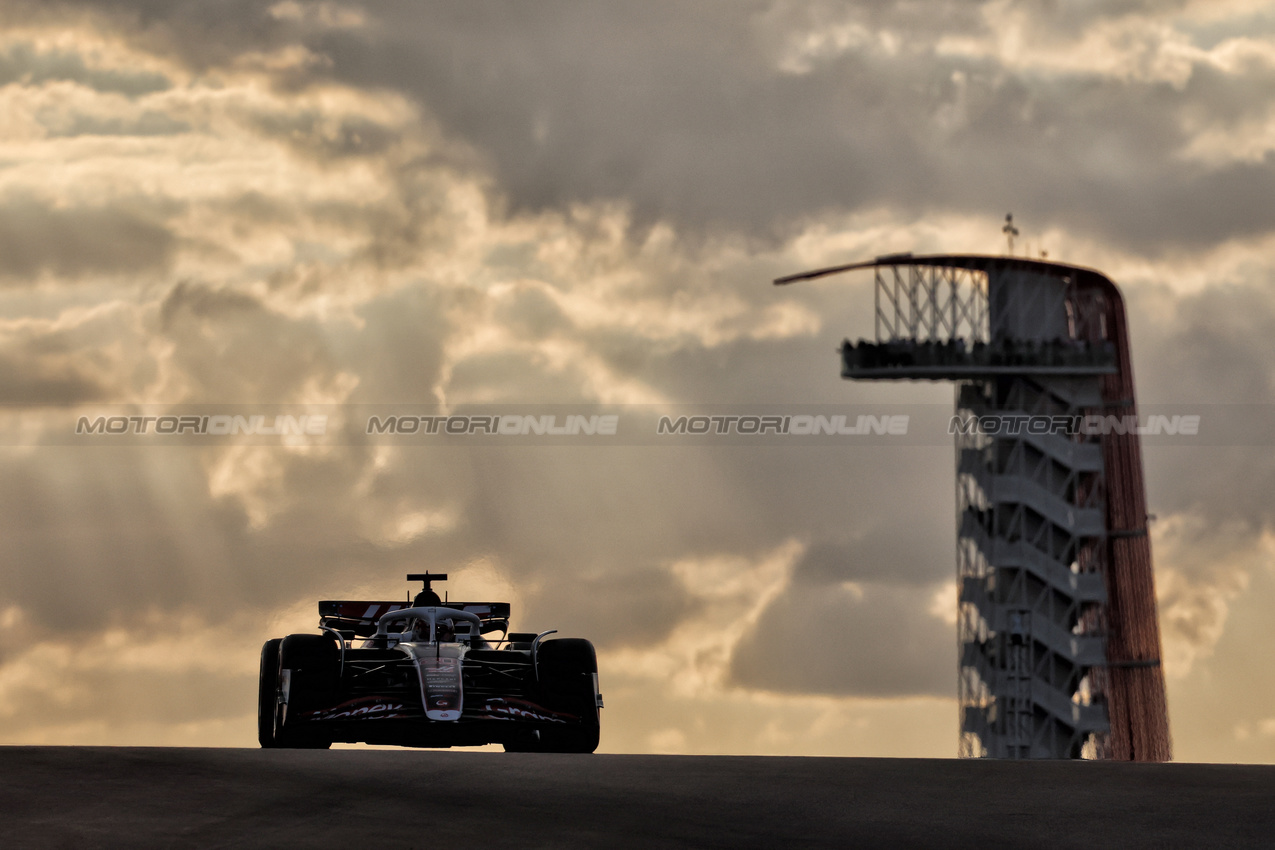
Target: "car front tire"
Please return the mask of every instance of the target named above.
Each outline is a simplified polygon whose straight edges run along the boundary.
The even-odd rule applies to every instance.
[[[261,654],[259,680],[258,725],[258,740],[262,748],[275,748],[279,746],[275,736],[275,730],[278,700],[279,649],[282,639],[272,639],[264,643]]]
[[[277,682],[284,670],[291,671],[288,703],[286,713],[277,704],[273,714],[274,746],[288,748],[328,749],[332,742],[319,731],[297,723],[294,718],[301,712],[330,706],[334,702],[339,683],[339,653],[333,640],[327,636],[306,634],[294,634],[286,637],[279,644]]]
[[[600,737],[600,723],[596,686],[597,662],[595,650],[591,642],[582,639],[567,638],[541,642],[537,652],[537,662],[541,700],[546,707],[580,717],[580,723],[542,728],[535,751],[563,753],[592,753],[598,748]]]

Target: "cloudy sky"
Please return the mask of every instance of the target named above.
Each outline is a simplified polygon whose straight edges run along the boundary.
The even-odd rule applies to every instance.
[[[775,289],[774,276],[895,251],[1001,252],[1005,212],[1021,226],[1019,249],[1105,270],[1123,287],[1130,306],[1137,380],[1143,405],[1271,405],[1275,391],[1275,5],[1245,0],[990,2],[356,2],[3,1],[0,16],[0,743],[253,745],[257,651],[265,638],[312,628],[318,598],[398,598],[406,571],[449,571],[452,597],[510,599],[519,630],[557,628],[599,644],[605,699],[603,751],[952,756],[956,753],[953,449],[945,442],[847,445],[420,443],[371,439],[118,442],[73,438],[75,417],[123,409],[350,410],[352,405],[674,410],[698,406],[951,405],[948,385],[859,386],[839,380],[836,343],[872,332],[870,273]],[[1152,446],[1145,454],[1176,756],[1195,761],[1275,761],[1275,446]]]

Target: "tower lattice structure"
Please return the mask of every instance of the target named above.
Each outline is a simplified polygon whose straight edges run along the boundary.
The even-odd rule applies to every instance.
[[[866,267],[875,270],[875,340],[842,345],[842,375],[853,380],[954,380],[955,404],[960,756],[1006,758],[1102,758],[1139,761],[1167,761],[1171,755],[1141,457],[1131,360],[1123,300],[1116,285],[1096,270],[1050,262],[979,255],[891,255],[872,262],[818,270],[776,280],[782,284]]]

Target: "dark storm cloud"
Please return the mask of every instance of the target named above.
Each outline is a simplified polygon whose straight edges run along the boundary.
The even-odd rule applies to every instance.
[[[911,590],[866,584],[858,592],[828,583],[795,582],[791,588],[767,607],[752,631],[737,644],[730,667],[732,685],[789,694],[812,693],[881,697],[928,695],[949,696],[954,690],[954,630],[925,611],[937,588]]]
[[[661,570],[649,568],[632,572],[612,572],[591,576],[573,576],[567,571],[559,571],[548,586],[531,595],[525,610],[518,612],[518,628],[531,631],[557,627],[562,635],[592,638],[605,648],[616,645],[649,645],[660,640],[691,611],[691,605],[683,590],[671,576]]]
[[[924,527],[914,534],[900,534],[901,529],[895,524],[873,526],[860,537],[849,543],[818,542],[811,545],[797,563],[793,580],[800,583],[827,584],[849,581],[870,581],[886,584],[930,586],[946,572],[946,568],[953,559],[953,548],[947,528],[940,529],[942,533],[930,534]],[[926,526],[941,526],[927,511],[917,511],[917,522]]]
[[[1171,403],[1183,409],[1198,406],[1203,416],[1223,416],[1238,423],[1251,414],[1269,422],[1269,410],[1275,403],[1275,350],[1269,342],[1275,338],[1275,307],[1270,296],[1272,281],[1267,274],[1241,284],[1218,284],[1196,294],[1175,295],[1148,286],[1129,294],[1135,373],[1142,403]],[[1211,524],[1241,522],[1255,542],[1257,534],[1275,529],[1275,459],[1270,452],[1250,446],[1209,446],[1145,449],[1150,510],[1164,514],[1180,512],[1207,518]],[[1225,533],[1232,536],[1239,531],[1232,525]]]
[[[174,359],[190,382],[194,398],[235,403],[282,403],[296,397],[309,379],[331,379],[337,370],[324,335],[313,322],[295,321],[271,309],[252,296],[233,289],[186,281],[174,285],[159,306],[159,331],[175,344]]]
[[[75,20],[99,27],[127,32],[142,48],[160,55],[178,57],[193,70],[202,71],[232,62],[246,51],[264,49],[287,42],[288,25],[277,20],[269,13],[272,4],[248,0],[116,0],[48,0],[12,0],[0,14],[12,21],[26,23],[60,23]],[[94,19],[84,20],[85,12],[95,15]]]
[[[14,355],[7,352],[0,352],[0,404],[17,407],[68,406],[102,399],[108,392],[94,378],[80,373],[74,365],[65,362],[54,364],[43,364],[27,352]]]
[[[282,140],[295,150],[320,160],[330,160],[348,157],[374,157],[383,153],[392,145],[396,138],[392,131],[377,123],[361,116],[347,116],[333,127],[327,115],[315,110],[285,113],[265,113],[253,116],[245,122],[251,129],[263,136]]]
[[[1202,292],[1178,295],[1146,286],[1128,293],[1131,333],[1136,352],[1135,370],[1144,399],[1211,404],[1275,404],[1275,351],[1269,342],[1275,338],[1275,306],[1270,295],[1275,289],[1275,277],[1265,271],[1242,283],[1218,281]]]
[[[325,61],[286,72],[288,86],[326,79],[409,94],[459,147],[478,154],[513,210],[562,209],[577,201],[620,200],[643,222],[671,220],[688,232],[734,228],[759,236],[783,234],[823,211],[891,208],[908,218],[949,211],[999,217],[1009,208],[1034,229],[1058,226],[1156,254],[1172,245],[1201,246],[1225,237],[1267,232],[1274,226],[1275,161],[1205,163],[1181,157],[1198,129],[1226,133],[1269,108],[1273,71],[1255,62],[1232,74],[1196,61],[1185,80],[1006,67],[996,56],[942,54],[936,47],[943,36],[993,40],[982,7],[962,3],[860,4],[729,2],[687,4],[655,1],[641,4],[536,3],[366,3],[366,26],[333,27],[272,16],[261,3],[95,3],[145,44],[168,51],[199,70],[249,52],[300,43]],[[1115,2],[1077,7],[1035,2],[1010,9],[1042,43],[1064,53],[1098,25],[1124,21],[1130,62],[1154,63],[1163,35],[1157,24],[1178,5]],[[323,156],[375,151],[386,142],[373,127],[351,127],[324,141]],[[850,27],[853,43],[835,48],[835,34]],[[826,43],[793,60],[799,43]],[[780,71],[785,55],[800,68]]]
[[[97,274],[113,274],[162,270],[170,262],[176,248],[176,239],[152,211],[123,204],[104,206],[55,207],[30,197],[17,196],[0,200],[0,278],[10,286],[33,283],[44,273],[72,279]]]
[[[1081,74],[1033,74],[1010,71],[990,59],[939,56],[931,48],[943,21],[978,32],[969,16],[943,4],[924,6],[935,14],[918,33],[919,13],[878,7],[861,16],[873,35],[892,28],[904,44],[893,56],[868,46],[815,62],[805,75],[777,72],[765,4],[660,4],[624,7],[579,5],[371,6],[378,27],[324,34],[318,48],[333,60],[331,74],[350,83],[407,90],[440,119],[445,130],[483,154],[516,209],[561,208],[577,200],[624,199],[640,221],[668,219],[690,228],[724,226],[762,234],[825,210],[887,206],[914,215],[943,210],[999,216],[1010,207],[1037,227],[1060,226],[1152,250],[1174,243],[1201,245],[1223,236],[1266,232],[1275,222],[1267,199],[1275,187],[1275,169],[1269,161],[1206,167],[1176,157],[1188,141],[1182,118],[1221,128],[1269,102],[1270,70],[1256,69],[1239,79],[1199,66],[1183,87]]]
[[[762,4],[655,4],[602,7],[581,4],[446,6],[379,6],[375,39],[362,32],[325,33],[319,48],[333,60],[332,75],[347,82],[407,90],[438,118],[446,131],[483,154],[514,209],[562,208],[577,200],[624,199],[641,222],[667,218],[684,225],[725,224],[765,229],[775,222],[829,206],[853,206],[880,198],[880,163],[867,163],[858,148],[865,142],[908,150],[898,122],[866,120],[846,98],[859,96],[878,105],[888,98],[882,82],[865,73],[847,93],[833,80],[783,77],[770,68],[749,22]],[[828,110],[829,95],[845,109]]]
[[[466,398],[496,399],[509,404],[542,404],[577,400],[580,395],[580,375],[571,369],[548,371],[540,358],[529,357],[525,352],[512,351],[477,355],[466,358],[450,372],[449,388]]]
[[[437,402],[435,388],[442,374],[447,345],[453,334],[464,327],[478,299],[470,293],[450,291],[428,287],[408,287],[370,300],[359,309],[359,317],[367,323],[367,332],[341,334],[334,343],[343,362],[351,363],[360,376],[360,383],[351,401],[370,403],[402,401],[429,405]]]
[[[533,339],[541,339],[575,331],[573,324],[567,319],[558,303],[542,287],[520,286],[508,297],[502,298],[497,308],[497,317],[508,330],[517,335]]]
[[[65,122],[50,121],[45,126],[49,137],[102,136],[126,136],[135,137],[171,135],[185,132],[191,129],[189,125],[160,112],[148,110],[134,116],[118,116],[104,117],[88,115],[75,115],[72,120]]]
[[[1233,546],[1237,537],[1242,535],[1255,545],[1261,533],[1275,530],[1275,460],[1270,457],[1269,448],[1204,446],[1196,448],[1159,449],[1146,451],[1149,506],[1153,513],[1164,514],[1182,512],[1217,523],[1215,533],[1231,540],[1226,547]]]
[[[928,612],[943,579],[952,569],[951,529],[924,508],[912,515],[881,516],[853,543],[816,542],[808,546],[795,566],[790,584],[761,614],[752,630],[738,643],[731,661],[731,681],[738,686],[788,693],[822,693],[867,696],[944,695],[951,694],[954,629]],[[846,504],[861,503],[861,499],[843,497]]]
[[[88,67],[80,54],[59,50],[41,51],[31,44],[16,43],[0,51],[0,86],[16,83],[35,85],[51,82],[67,81],[81,84],[101,92],[114,92],[134,97],[166,90],[172,84],[163,74],[138,70]]]

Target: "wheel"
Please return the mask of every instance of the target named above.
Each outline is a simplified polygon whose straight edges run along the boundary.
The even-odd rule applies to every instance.
[[[278,676],[282,681],[284,670],[288,671],[288,700],[286,706],[279,706],[273,715],[274,747],[328,749],[332,742],[318,731],[298,724],[297,716],[304,712],[331,706],[335,703],[339,684],[339,652],[332,638],[322,635],[296,634],[283,638],[278,649]]]
[[[277,748],[274,729],[277,710],[279,659],[279,648],[282,639],[272,639],[264,643],[261,654],[259,680],[258,725],[258,740],[262,748]]]
[[[544,752],[575,753],[593,753],[599,744],[600,730],[599,710],[597,704],[597,664],[595,648],[588,640],[568,638],[542,642],[537,650],[538,686],[540,698],[546,707],[578,716],[582,720],[577,724],[540,728],[540,740],[536,750]]]

